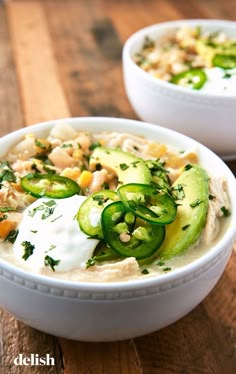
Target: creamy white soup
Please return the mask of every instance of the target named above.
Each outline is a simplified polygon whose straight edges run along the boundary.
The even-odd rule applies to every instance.
[[[32,134],[28,134],[15,145],[0,161],[0,257],[30,272],[76,281],[106,282],[121,281],[153,276],[162,276],[193,261],[206,253],[223,234],[227,226],[227,218],[230,214],[230,204],[227,192],[227,184],[224,176],[216,178],[199,165],[196,149],[180,150],[127,133],[107,132],[93,134],[76,130],[67,124],[60,124],[54,126],[46,138],[39,138]]]

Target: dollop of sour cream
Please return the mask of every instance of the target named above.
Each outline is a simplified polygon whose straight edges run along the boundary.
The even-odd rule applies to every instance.
[[[201,89],[201,91],[217,94],[222,94],[222,93],[231,95],[232,94],[236,94],[236,68],[232,69],[227,69],[227,70],[216,67],[212,68],[208,68],[204,69],[205,72],[207,76],[207,80]]]
[[[67,271],[76,268],[84,269],[88,260],[92,256],[93,252],[98,243],[98,240],[89,238],[86,234],[81,231],[76,218],[76,215],[80,206],[87,197],[75,195],[71,197],[62,199],[39,198],[24,211],[23,218],[19,226],[19,233],[13,247],[14,256],[23,264],[33,271],[39,271],[46,266],[53,271]]]

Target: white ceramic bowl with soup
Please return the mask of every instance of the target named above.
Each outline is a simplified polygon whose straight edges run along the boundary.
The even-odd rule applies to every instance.
[[[193,159],[197,154],[199,166],[216,178],[223,178],[226,183],[226,192],[229,204],[223,211],[227,217],[220,218],[220,229],[216,239],[206,247],[199,242],[191,249],[170,259],[167,267],[158,262],[159,271],[148,263],[134,274],[121,276],[118,271],[114,277],[114,263],[98,266],[94,274],[91,250],[86,248],[78,235],[78,249],[73,241],[74,230],[80,230],[75,215],[80,205],[77,199],[79,195],[68,197],[68,204],[63,205],[62,201],[67,199],[59,199],[52,204],[52,200],[36,199],[26,208],[24,217],[19,226],[19,235],[23,235],[20,241],[25,252],[19,256],[10,245],[6,251],[5,243],[1,239],[0,248],[0,304],[16,318],[37,329],[54,335],[81,341],[110,341],[127,339],[150,333],[162,328],[176,321],[188,313],[206,297],[216,284],[223,272],[231,253],[236,234],[236,182],[234,176],[222,160],[206,147],[188,137],[163,127],[132,120],[109,118],[72,118],[43,123],[16,131],[0,139],[1,160],[13,149],[11,156],[20,150],[14,146],[20,142],[34,139],[38,151],[44,150],[47,144],[44,140],[51,131],[50,146],[68,152],[68,148],[72,146],[72,140],[87,134],[100,136],[100,143],[107,137],[113,141],[125,138],[137,153],[139,148],[132,143],[139,138],[141,150],[146,149],[151,150],[154,161],[156,152],[165,152],[167,148],[177,153],[175,158],[170,150],[171,161]],[[29,245],[37,231],[44,229],[41,234],[44,253],[44,264],[39,251],[29,267],[21,264],[31,255]],[[64,231],[62,252],[56,252],[57,237]],[[8,164],[3,170],[7,171],[2,181],[2,190],[12,174]],[[84,267],[76,273],[77,264],[82,265],[78,251],[91,267]],[[64,219],[64,225],[55,226],[54,235],[55,243],[51,242],[53,231],[48,227],[57,223]],[[66,124],[66,132],[62,136],[55,130]],[[1,224],[10,212],[1,210]],[[138,166],[137,161],[132,161],[132,166],[135,173]],[[111,275],[104,279],[100,274],[104,271]],[[49,168],[58,167],[56,158],[54,165],[46,164]],[[192,171],[188,163],[184,168],[185,172]],[[35,170],[41,166],[35,162],[31,166]],[[90,276],[84,278],[80,275],[90,271]],[[202,201],[195,202],[192,206],[194,210]],[[127,168],[122,162],[120,166],[124,172]],[[90,152],[97,152],[93,143]],[[94,172],[101,172],[101,164]],[[183,228],[187,232],[191,222]],[[178,183],[177,192],[183,192]],[[119,150],[114,144],[115,152],[123,152]],[[19,163],[13,164],[13,168],[19,167]],[[135,261],[129,258],[120,261]],[[56,132],[61,140],[58,144]],[[88,189],[84,189],[82,193],[87,194]],[[54,212],[55,204],[59,210]],[[88,249],[89,259],[85,256]],[[209,201],[217,197],[212,195]],[[68,221],[75,226],[68,226]],[[112,205],[105,206],[104,211]],[[47,224],[43,226],[44,217]],[[5,206],[1,199],[1,207]],[[41,217],[41,223],[36,218]],[[75,272],[78,278],[72,276]],[[85,201],[88,197],[81,197]]]
[[[235,125],[236,111],[236,26],[235,22],[219,20],[178,20],[149,26],[136,32],[126,42],[123,49],[123,68],[125,88],[130,102],[137,115],[143,120],[176,130],[199,141],[226,159],[236,158],[236,129]]]

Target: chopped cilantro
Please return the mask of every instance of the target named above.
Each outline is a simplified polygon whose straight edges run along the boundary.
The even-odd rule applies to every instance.
[[[140,161],[134,161],[130,163],[132,164],[131,165],[135,168],[136,168],[138,163],[140,163]]]
[[[65,143],[63,144],[62,144],[61,148],[69,148],[74,146],[70,143]]]
[[[7,236],[4,240],[5,241],[7,241],[13,244],[14,243],[16,239],[18,234],[18,230],[11,230]]]
[[[52,220],[50,221],[53,222],[54,222],[58,219],[62,217],[62,214]]]
[[[104,182],[101,186],[103,189],[108,190],[109,189],[109,185],[108,182]]]
[[[165,262],[161,261],[160,261],[156,264],[159,266],[164,266],[165,264]]]
[[[162,269],[164,270],[162,271],[167,272],[171,270],[171,267],[167,267]]]
[[[56,174],[56,171],[45,164],[43,166],[44,172],[45,170],[48,174],[53,175],[51,174]]]
[[[146,36],[144,40],[143,47],[143,49],[147,49],[151,48],[150,49],[155,47],[155,43],[154,40],[153,40],[148,36]]]
[[[191,225],[189,224],[188,224],[184,226],[182,228],[183,232],[184,231]]]
[[[4,206],[0,207],[0,212],[4,212],[15,211],[15,208],[7,206],[2,207]]]
[[[231,216],[230,215],[231,213],[230,212],[225,206],[222,206],[221,209],[222,212],[225,217]]]
[[[209,200],[212,200],[216,197],[210,194],[209,196]]]
[[[129,168],[129,165],[125,164],[126,163],[122,163],[119,165],[121,170],[123,171]]]
[[[90,159],[90,156],[85,154],[83,154],[83,157],[88,163]]]
[[[96,201],[99,206],[103,205],[106,201],[107,203],[108,198],[104,196],[96,195],[91,198],[95,201]]]
[[[47,255],[46,255],[44,259],[44,265],[46,266],[50,266],[53,271],[55,271],[55,266],[57,266],[60,262],[60,260],[56,260],[51,257]]]
[[[99,147],[101,147],[101,144],[98,142],[94,142],[96,143],[92,143],[89,147],[89,150],[92,151],[96,148]]]
[[[46,253],[54,249],[55,247],[56,249],[56,245],[51,245],[49,249],[46,251],[44,252]]]
[[[96,169],[96,171],[100,171],[102,168],[101,164],[99,163],[97,163],[95,167]]]
[[[32,245],[29,241],[25,241],[20,244],[24,247],[24,253],[22,257],[25,261],[26,260],[32,255],[35,248],[35,245]]]
[[[176,200],[183,200],[185,196],[184,188],[182,184],[177,184],[176,186],[172,187],[171,192],[172,190],[172,195],[175,201]]]
[[[7,214],[3,214],[0,218],[0,222],[1,222],[7,219],[8,217],[8,215]]]
[[[13,170],[10,165],[8,161],[0,161],[0,183],[4,181],[12,182],[16,182],[16,177]]]
[[[53,214],[57,204],[56,203],[54,200],[50,200],[47,202],[43,202],[43,204],[42,204],[28,212],[28,214],[31,218],[32,217],[36,214],[37,211],[44,211],[41,217],[42,221],[43,220],[47,218],[51,215]]]
[[[142,270],[142,274],[147,275],[145,274],[149,274],[148,268],[147,270],[146,268]]]
[[[185,164],[184,170],[186,171],[191,169],[192,167],[192,165],[191,164],[187,164],[186,166]]]
[[[38,173],[42,173],[41,172],[37,167],[37,165],[34,161],[32,165],[31,164],[31,168],[34,172]]]
[[[198,199],[196,199],[196,200],[191,203],[190,202],[190,207],[193,208],[197,207],[198,205],[202,203],[202,200]]]
[[[47,149],[46,145],[41,142],[37,139],[35,139],[35,145],[40,148],[43,149]]]
[[[86,264],[86,268],[88,268],[95,265],[95,260],[92,258],[91,258],[87,260]]]

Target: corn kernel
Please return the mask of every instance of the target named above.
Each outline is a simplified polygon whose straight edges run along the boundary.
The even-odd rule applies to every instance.
[[[148,153],[154,157],[159,158],[166,154],[167,150],[167,146],[164,144],[157,144],[151,143],[148,148]]]
[[[88,187],[92,180],[93,176],[93,175],[90,171],[84,170],[81,174],[78,180],[78,183],[83,190],[85,188]]]
[[[79,161],[83,159],[83,153],[81,149],[76,149],[75,151],[74,149],[72,156],[74,160]]]
[[[81,173],[80,169],[75,167],[76,168],[70,168],[68,167],[66,168],[62,171],[61,176],[63,176],[71,179],[75,181],[77,181],[79,177],[81,174]]]

